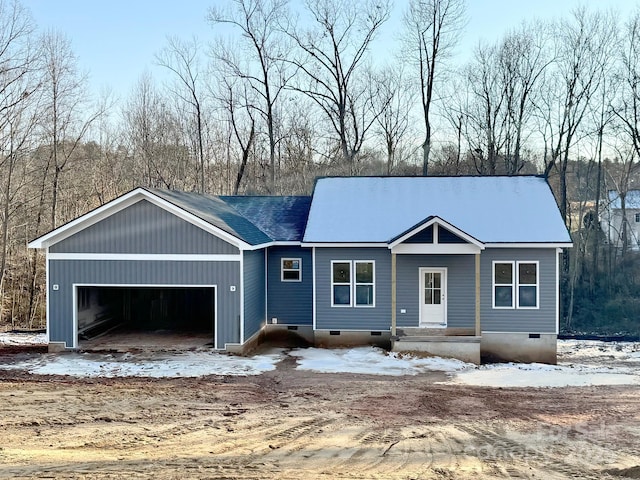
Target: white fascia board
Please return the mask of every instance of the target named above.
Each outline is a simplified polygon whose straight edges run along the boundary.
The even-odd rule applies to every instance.
[[[135,261],[187,261],[216,262],[220,261],[227,262],[239,262],[241,258],[241,254],[135,254],[113,253],[48,253],[48,260],[107,260],[116,261],[120,260]]]
[[[389,244],[389,248],[391,249],[402,243],[409,238],[410,238],[423,230],[433,225],[438,225],[444,227],[450,231],[471,244],[483,249],[484,247],[483,243],[470,235],[451,224],[445,220],[437,216],[436,216],[427,222],[416,227]],[[436,243],[436,239],[434,237],[434,243]]]
[[[241,249],[243,250],[252,251],[264,249],[269,247],[280,246],[302,246],[301,242],[297,241],[274,241],[251,246]]]
[[[311,242],[303,242],[299,245],[302,247],[311,248],[385,248],[389,245],[386,243],[370,243],[362,242],[358,243],[336,242],[319,243]]]
[[[252,246],[236,237],[188,212],[142,188],[138,188],[126,194],[113,200],[34,240],[28,244],[28,248],[42,248],[55,244],[104,219],[144,199],[184,220],[233,245],[241,250],[250,249]]]
[[[434,244],[426,243],[424,244],[401,244],[389,249],[392,253],[399,254],[425,254],[429,255],[436,254],[476,254],[481,252],[483,248],[470,244]]]
[[[572,248],[574,243],[548,243],[540,242],[538,243],[486,243],[485,246],[487,248]]]

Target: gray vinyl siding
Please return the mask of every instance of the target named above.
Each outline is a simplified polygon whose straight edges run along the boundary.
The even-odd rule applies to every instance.
[[[266,303],[265,280],[265,250],[258,250],[256,251],[247,251],[243,252],[243,272],[244,282],[243,286],[244,308],[244,339],[245,341],[260,330],[265,320]]]
[[[222,349],[226,343],[238,343],[240,339],[240,296],[239,288],[234,292],[230,292],[230,285],[240,286],[240,262],[145,261],[75,260],[49,260],[49,333],[51,342],[65,342],[68,348],[74,344],[73,315],[75,307],[73,303],[73,284],[107,285],[216,285],[217,319],[217,348]],[[58,285],[58,290],[53,290],[53,285]]]
[[[556,279],[556,260],[558,255],[555,248],[525,249],[515,249],[511,248],[497,249],[484,250],[481,255],[481,331],[494,332],[539,333],[556,333],[556,301],[558,293]],[[492,292],[493,284],[492,261],[539,261],[539,309],[494,309],[492,305]]]
[[[277,318],[279,324],[300,325],[312,325],[313,317],[313,277],[312,254],[311,249],[292,246],[270,247],[267,252],[268,258],[268,270],[267,274],[268,290],[268,300],[267,304],[268,312],[267,319]],[[283,258],[301,258],[302,282],[282,282],[281,277],[281,262]]]
[[[397,255],[397,325],[403,327],[417,327],[419,323],[419,314],[421,297],[419,268],[424,267],[447,267],[447,326],[453,328],[465,328],[474,327],[475,323],[475,255]],[[400,313],[401,309],[405,309],[407,313]]]
[[[316,248],[315,268],[316,274],[316,329],[343,330],[389,330],[391,321],[391,290],[390,286],[391,272],[391,262],[390,251],[386,248]],[[375,260],[375,307],[332,307],[331,260]]]
[[[152,254],[238,254],[239,250],[234,246],[163,209],[145,200],[140,201],[51,246],[50,253],[120,253],[133,254],[137,253]]]

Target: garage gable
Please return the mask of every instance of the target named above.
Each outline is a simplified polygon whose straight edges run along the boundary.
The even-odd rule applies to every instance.
[[[50,246],[50,253],[112,253],[135,254],[239,254],[239,249],[235,246],[145,199],[140,200]]]

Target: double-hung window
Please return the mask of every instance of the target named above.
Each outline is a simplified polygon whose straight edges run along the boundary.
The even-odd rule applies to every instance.
[[[539,307],[539,294],[538,275],[539,263],[532,261],[495,261],[493,264],[493,308],[500,309],[511,309],[516,308],[523,309]]]
[[[281,258],[281,281],[286,282],[300,282],[302,278],[301,273],[301,268],[302,262],[300,258]]]
[[[375,306],[375,266],[373,261],[367,261],[358,260],[354,261],[331,261],[332,273],[332,306],[354,307],[371,307]]]

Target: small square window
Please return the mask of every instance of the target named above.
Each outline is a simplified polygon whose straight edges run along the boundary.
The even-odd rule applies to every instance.
[[[302,278],[301,275],[301,265],[302,261],[298,258],[283,258],[281,261],[281,281],[286,282],[300,282]]]

